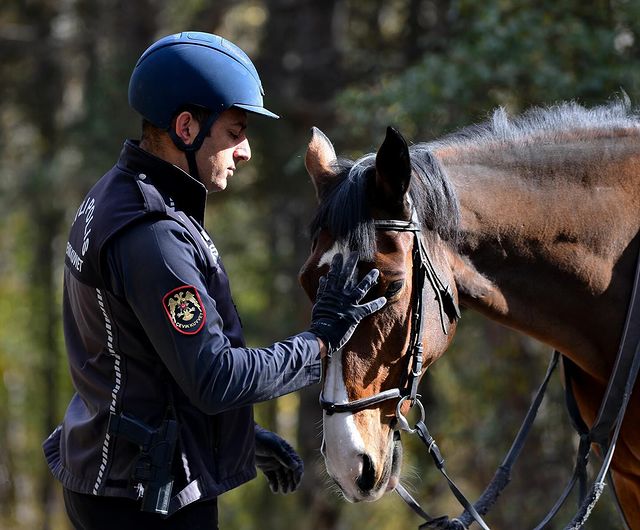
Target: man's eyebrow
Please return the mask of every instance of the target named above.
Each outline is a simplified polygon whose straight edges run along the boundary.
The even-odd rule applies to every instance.
[[[243,121],[236,121],[229,124],[232,126],[236,126],[240,128],[241,130],[245,130],[247,127],[247,122]]]

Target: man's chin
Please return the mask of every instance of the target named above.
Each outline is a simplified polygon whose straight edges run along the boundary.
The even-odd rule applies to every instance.
[[[224,191],[227,187],[227,181],[225,178],[224,180],[220,179],[219,180],[213,181],[209,183],[206,187],[209,194],[217,192]]]

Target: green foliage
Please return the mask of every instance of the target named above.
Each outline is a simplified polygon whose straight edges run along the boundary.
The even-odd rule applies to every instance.
[[[374,80],[366,79],[344,91],[338,100],[341,138],[378,143],[387,124],[398,126],[409,138],[423,141],[481,119],[497,105],[515,113],[533,105],[544,105],[563,100],[577,100],[586,104],[600,103],[622,88],[634,98],[640,89],[637,34],[640,8],[637,2],[587,4],[575,0],[531,2],[521,0],[480,2],[470,0],[456,2],[456,10],[452,6],[448,19],[441,22],[447,29],[446,40],[435,50],[427,50],[417,63],[401,73],[389,72]]]

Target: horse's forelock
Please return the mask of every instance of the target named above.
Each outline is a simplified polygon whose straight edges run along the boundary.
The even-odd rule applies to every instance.
[[[367,175],[373,166],[368,157],[363,157],[355,162],[344,159],[339,160],[336,165],[337,173],[334,184],[323,197],[311,226],[312,234],[317,235],[322,228],[327,228],[336,240],[351,250],[358,251],[361,260],[371,261],[376,251],[375,236],[375,230],[372,217],[366,201],[366,187]]]
[[[317,235],[322,228],[327,228],[332,235],[349,249],[358,251],[362,260],[371,261],[376,251],[375,229],[372,216],[367,203],[367,182],[369,173],[374,170],[375,154],[369,154],[354,162],[346,159],[339,160],[336,166],[337,172],[335,183],[325,194],[311,225],[312,234]],[[459,215],[458,203],[451,185],[442,166],[423,144],[410,148],[413,176],[410,189],[410,195],[416,210],[420,224],[446,240],[454,239],[458,229]]]

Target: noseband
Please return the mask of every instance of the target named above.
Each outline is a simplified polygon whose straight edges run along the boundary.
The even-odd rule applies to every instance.
[[[435,299],[438,303],[440,319],[443,333],[447,334],[447,317],[450,322],[460,318],[460,313],[450,287],[442,282],[433,266],[421,237],[421,228],[414,213],[412,221],[394,220],[374,220],[375,230],[384,231],[413,232],[414,237],[412,255],[413,273],[411,331],[407,353],[409,366],[407,380],[404,388],[398,387],[380,392],[371,396],[343,403],[337,403],[325,400],[322,391],[320,395],[320,405],[328,415],[336,413],[354,413],[392,399],[399,399],[396,409],[396,415],[401,429],[412,431],[400,410],[404,401],[409,400],[413,406],[417,402],[424,420],[424,411],[417,397],[417,391],[423,364],[424,308],[424,298],[427,281],[435,293]]]

